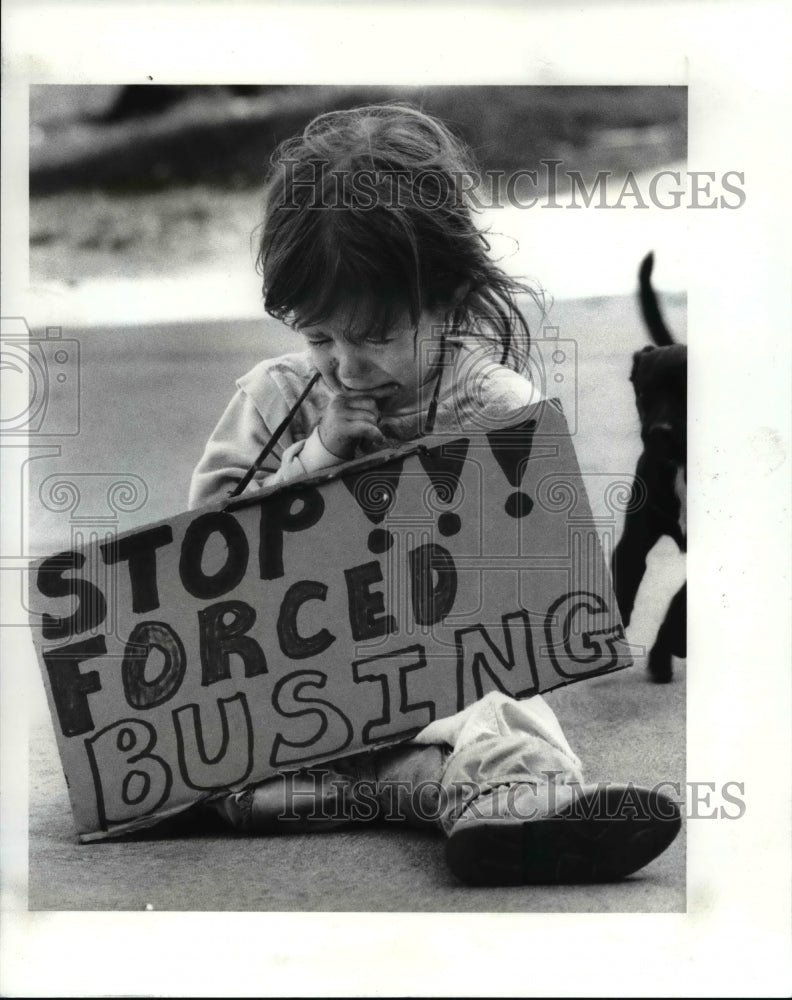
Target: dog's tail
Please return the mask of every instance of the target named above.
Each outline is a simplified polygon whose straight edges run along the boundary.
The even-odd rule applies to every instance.
[[[651,251],[642,261],[639,272],[639,293],[641,309],[643,317],[652,339],[657,346],[668,346],[674,344],[675,340],[665,324],[651,280],[654,260],[654,256]]]

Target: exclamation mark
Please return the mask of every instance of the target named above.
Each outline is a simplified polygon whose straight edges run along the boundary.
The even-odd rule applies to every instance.
[[[488,433],[487,438],[494,456],[512,487],[519,487],[531,455],[534,433],[537,421],[532,419],[518,426]],[[505,512],[513,518],[518,519],[528,515],[533,507],[533,500],[526,493],[516,490],[507,497],[505,504]]]
[[[420,448],[419,459],[434,488],[436,497],[440,503],[449,505],[453,502],[458,486],[462,468],[465,462],[470,442],[468,438],[462,438],[428,449]],[[445,510],[438,519],[438,530],[441,535],[449,537],[458,533],[461,526],[461,520],[455,512]]]
[[[393,505],[403,464],[403,459],[387,466],[368,470],[344,477],[343,482],[371,523],[379,526]],[[377,528],[370,532],[368,539],[368,550],[378,554],[389,550],[393,543],[393,537],[387,529]]]

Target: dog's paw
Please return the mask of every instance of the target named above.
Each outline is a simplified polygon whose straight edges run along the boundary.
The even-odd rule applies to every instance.
[[[651,651],[647,663],[647,669],[650,680],[654,683],[668,683],[672,681],[673,677],[673,671],[671,653],[665,650],[659,649],[655,646]]]

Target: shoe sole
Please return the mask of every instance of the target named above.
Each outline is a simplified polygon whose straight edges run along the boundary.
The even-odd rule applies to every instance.
[[[609,786],[582,793],[572,803],[552,817],[538,820],[523,820],[511,818],[471,820],[452,833],[446,844],[446,859],[451,870],[462,882],[477,886],[501,886],[535,884],[580,884],[618,881],[643,868],[669,846],[681,828],[681,813],[673,801],[651,790],[626,786]]]

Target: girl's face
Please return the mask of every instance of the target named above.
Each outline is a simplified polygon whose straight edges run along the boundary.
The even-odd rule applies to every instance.
[[[348,327],[344,313],[334,314],[329,320],[310,326],[297,326],[308,342],[314,363],[328,387],[334,392],[345,394],[371,394],[377,399],[383,413],[419,404],[423,391],[436,371],[436,352],[427,349],[429,342],[439,343],[444,313],[426,310],[422,313],[417,328],[407,318],[382,337],[350,340],[344,334]]]

